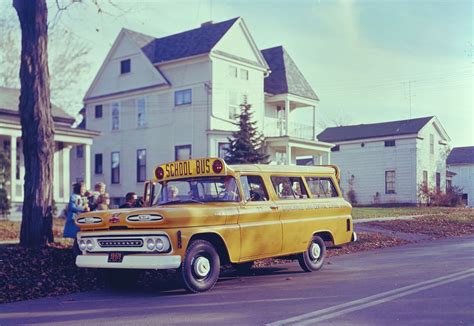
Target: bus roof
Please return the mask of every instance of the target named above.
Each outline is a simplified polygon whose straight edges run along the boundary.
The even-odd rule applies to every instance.
[[[244,164],[240,165],[229,165],[228,167],[235,172],[255,172],[278,173],[294,173],[298,175],[307,173],[316,174],[334,174],[338,175],[338,169],[334,166],[307,166],[285,165],[276,165],[254,164]]]

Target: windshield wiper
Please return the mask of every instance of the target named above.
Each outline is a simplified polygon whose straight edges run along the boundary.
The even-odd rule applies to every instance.
[[[185,200],[174,200],[168,201],[161,203],[157,204],[157,206],[173,204],[190,203],[195,203],[204,204],[204,202],[198,200],[192,199],[187,199]]]

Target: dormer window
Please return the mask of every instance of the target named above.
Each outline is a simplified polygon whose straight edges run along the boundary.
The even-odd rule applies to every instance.
[[[127,60],[122,60],[120,63],[120,68],[121,74],[125,74],[130,72],[131,70],[131,60],[129,59],[125,59]]]

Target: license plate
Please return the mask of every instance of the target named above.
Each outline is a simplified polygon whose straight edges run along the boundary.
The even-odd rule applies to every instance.
[[[123,253],[115,252],[111,252],[113,253],[109,253],[108,260],[109,263],[121,263],[123,259]]]

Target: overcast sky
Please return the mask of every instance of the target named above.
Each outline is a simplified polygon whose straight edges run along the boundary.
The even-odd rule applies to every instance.
[[[88,42],[92,47],[90,58],[93,64],[89,75],[84,78],[83,94],[92,80],[120,30],[124,27],[157,37],[161,37],[198,27],[203,22],[211,20],[217,22],[240,16],[244,19],[258,47],[262,49],[279,45],[284,46],[320,98],[318,117],[327,127],[337,123],[352,124],[369,123],[436,115],[452,139],[451,146],[474,146],[473,29],[473,1],[436,1],[380,1],[276,0],[256,1],[238,0],[154,1],[112,1],[125,12],[121,13],[104,1],[103,9],[113,14],[98,14],[91,0],[83,0],[83,4],[72,5],[56,22],[68,28],[71,34]],[[50,1],[50,20],[55,15],[55,3]]]

